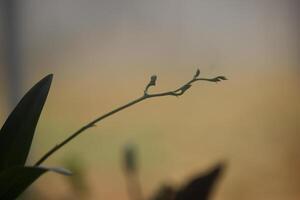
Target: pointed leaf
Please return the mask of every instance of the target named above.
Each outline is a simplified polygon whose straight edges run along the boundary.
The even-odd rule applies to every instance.
[[[4,124],[0,132],[0,171],[9,167],[17,165],[20,165],[24,166],[29,152],[35,130],[41,112],[49,91],[53,75],[48,75],[40,81],[27,92],[10,115]]]
[[[0,199],[11,200],[15,199],[17,197],[29,186],[37,179],[43,174],[48,171],[51,171],[59,173],[65,175],[71,175],[71,172],[68,171],[64,169],[56,168],[31,167],[25,167],[17,166],[5,170],[0,173]]]
[[[220,164],[206,174],[198,176],[190,181],[188,184],[177,193],[175,200],[207,200],[212,191],[213,187],[215,183],[219,177],[224,167],[224,165]]]

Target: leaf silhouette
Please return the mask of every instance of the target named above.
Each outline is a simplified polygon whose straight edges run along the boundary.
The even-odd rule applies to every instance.
[[[207,200],[212,191],[213,187],[215,184],[224,168],[224,164],[219,164],[210,171],[204,175],[202,174],[193,179],[184,187],[180,190],[178,192],[175,198],[175,200]]]
[[[27,92],[9,116],[5,123],[0,131],[0,171],[12,166],[21,165],[19,166],[24,166],[29,152],[36,126],[49,91],[52,80],[53,75],[51,74],[41,80]]]
[[[12,200],[16,198],[30,185],[38,178],[43,174],[48,171],[51,171],[59,173],[65,175],[71,175],[71,172],[68,171],[64,169],[59,168],[55,168],[33,167],[29,167],[15,166],[0,172],[0,199],[7,200]]]
[[[170,185],[162,185],[159,189],[159,190],[154,193],[154,195],[149,199],[152,200],[174,200],[175,194],[176,196],[176,191],[174,187]]]

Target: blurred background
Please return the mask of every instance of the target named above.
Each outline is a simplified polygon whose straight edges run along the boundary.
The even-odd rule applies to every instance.
[[[42,177],[27,190],[30,199],[127,199],[126,182],[122,167],[122,150],[127,143],[138,145],[140,181],[144,195],[149,197],[162,183],[183,184],[188,177],[205,170],[220,161],[226,161],[228,166],[213,195],[213,200],[257,200],[274,199],[296,200],[300,198],[300,143],[299,46],[299,1],[295,0],[209,0],[88,0],[84,1],[76,0],[2,0],[0,4],[0,122],[1,126],[15,105],[29,88],[49,72],[54,74],[53,84],[35,135],[28,165],[32,164],[54,145],[94,118],[141,95],[152,73],[158,76],[157,86],[150,91],[163,91],[176,88],[193,76],[198,67],[202,77],[224,75],[230,80],[217,84],[204,82],[197,84],[180,98],[166,97],[146,101],[105,120],[73,141],[43,164],[47,166],[61,166],[75,171],[74,179],[50,173]]]

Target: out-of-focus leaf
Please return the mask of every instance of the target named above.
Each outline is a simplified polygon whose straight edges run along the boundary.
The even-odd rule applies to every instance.
[[[159,190],[155,192],[154,196],[149,199],[151,200],[174,200],[175,194],[176,196],[176,192],[175,188],[169,185],[162,185],[159,189]]]
[[[197,176],[193,179],[184,187],[178,192],[175,198],[175,200],[207,200],[209,197],[215,184],[224,168],[224,164],[220,164],[215,167],[210,171],[207,173],[203,175]]]
[[[0,131],[0,171],[12,166],[21,165],[19,166],[24,166],[29,152],[35,130],[41,112],[47,97],[50,87],[52,80],[53,75],[52,74],[45,77],[29,90],[21,100],[13,111],[9,116],[5,123]]]
[[[33,167],[25,167],[17,166],[2,171],[1,173],[0,171],[0,199],[3,200],[12,200],[19,196],[25,189],[29,186],[38,178],[43,174],[48,171],[51,171],[65,175],[71,175],[71,172],[68,171],[64,169],[59,168],[55,168]]]
[[[136,173],[137,169],[137,150],[135,146],[136,145],[131,144],[127,144],[125,148],[124,149],[124,166],[126,173]]]

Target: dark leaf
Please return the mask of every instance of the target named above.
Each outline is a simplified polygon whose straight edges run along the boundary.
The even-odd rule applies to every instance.
[[[0,131],[0,171],[13,166],[19,165],[24,166],[28,155],[38,120],[49,91],[53,75],[48,75],[40,81],[28,91],[15,108],[9,116],[5,123]]]
[[[224,165],[220,164],[213,169],[207,173],[203,175],[197,176],[193,179],[184,187],[177,193],[175,200],[207,200],[212,191],[214,185],[218,179],[221,173],[224,168]]]
[[[5,170],[0,173],[0,199],[7,200],[12,200],[19,196],[25,189],[29,186],[38,178],[43,174],[48,171],[51,171],[59,173],[65,175],[71,175],[71,172],[68,171],[64,169],[56,168],[31,167],[25,167],[17,166]]]
[[[154,196],[149,199],[151,200],[174,200],[174,199],[176,192],[176,191],[172,186],[168,185],[163,185],[162,188],[161,186],[157,192],[155,192]]]

